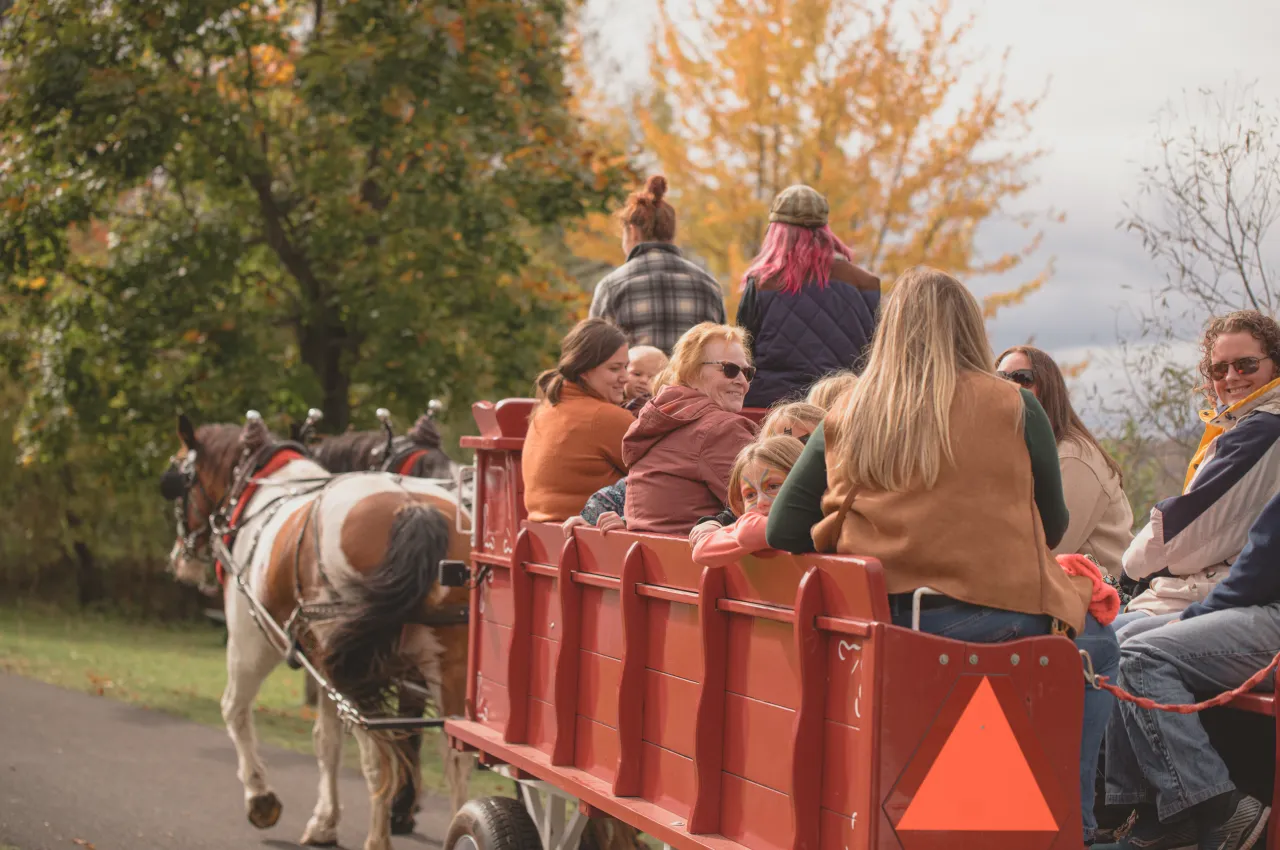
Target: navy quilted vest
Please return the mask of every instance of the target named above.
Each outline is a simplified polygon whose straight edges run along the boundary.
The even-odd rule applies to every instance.
[[[765,408],[790,395],[803,395],[816,380],[833,371],[854,367],[873,337],[880,298],[879,291],[865,291],[840,281],[833,281],[825,287],[806,285],[798,293],[789,295],[765,289],[756,290],[761,325],[755,340],[755,362],[758,372],[745,399],[745,407]]]

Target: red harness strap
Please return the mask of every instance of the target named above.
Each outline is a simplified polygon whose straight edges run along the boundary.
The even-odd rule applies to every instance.
[[[411,471],[420,458],[428,454],[428,450],[416,450],[410,454],[397,470],[397,474],[404,476],[410,476]]]
[[[278,452],[259,470],[251,477],[248,484],[238,500],[232,514],[230,522],[231,533],[224,536],[224,544],[230,548],[242,514],[258,488],[260,479],[268,478],[295,460],[303,459],[304,455],[293,449],[285,449]],[[225,580],[225,571],[221,561],[215,561],[215,567],[218,583],[223,586]]]

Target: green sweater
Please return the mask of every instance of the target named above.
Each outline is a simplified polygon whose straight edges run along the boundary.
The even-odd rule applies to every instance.
[[[823,517],[821,502],[827,488],[824,432],[821,423],[810,437],[798,462],[787,477],[772,506],[767,525],[766,539],[771,548],[798,554],[816,551],[810,531]],[[1020,389],[1025,406],[1024,435],[1031,460],[1034,483],[1034,495],[1050,550],[1056,546],[1066,532],[1069,517],[1063,493],[1057,446],[1048,418],[1036,397],[1027,389]]]

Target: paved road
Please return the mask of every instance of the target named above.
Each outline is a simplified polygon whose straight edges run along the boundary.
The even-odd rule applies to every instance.
[[[262,750],[269,777],[285,807],[280,822],[271,830],[257,831],[245,818],[233,747],[223,730],[202,726],[164,714],[0,673],[0,844],[30,850],[161,850],[252,850],[263,846],[277,850],[295,847],[316,800],[318,773],[314,757],[267,747]],[[343,770],[340,788],[343,815],[339,831],[341,847],[359,849],[363,843],[369,806],[363,778],[351,767]],[[447,802],[424,796],[416,834],[393,839],[396,850],[437,850],[448,825]]]

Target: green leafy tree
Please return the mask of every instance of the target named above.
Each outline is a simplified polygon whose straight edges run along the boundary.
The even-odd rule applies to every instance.
[[[352,404],[375,394],[418,407],[428,395],[460,391],[468,402],[478,390],[527,380],[528,363],[579,298],[554,270],[527,263],[536,230],[602,207],[618,193],[622,173],[611,157],[584,142],[568,106],[562,52],[565,6],[556,0],[533,2],[363,0],[341,3],[69,3],[32,0],[9,9],[3,44],[8,94],[0,112],[7,166],[0,181],[0,262],[41,332],[34,341],[35,359],[44,370],[33,427],[48,427],[61,411],[79,421],[143,417],[177,402],[207,408],[280,395],[319,396],[330,428],[345,428]]]
[[[21,392],[22,412],[12,424],[21,462],[63,482],[63,547],[95,568],[85,543],[104,529],[81,509],[107,486],[137,492],[171,450],[174,412],[184,408],[203,420],[236,418],[248,407],[296,413],[319,401],[329,430],[341,431],[363,410],[381,405],[411,419],[430,397],[456,398],[455,411],[489,393],[522,392],[583,300],[581,291],[542,249],[544,234],[618,199],[626,164],[579,128],[564,71],[568,8],[563,0],[228,2],[16,0],[0,21],[0,355]]]

